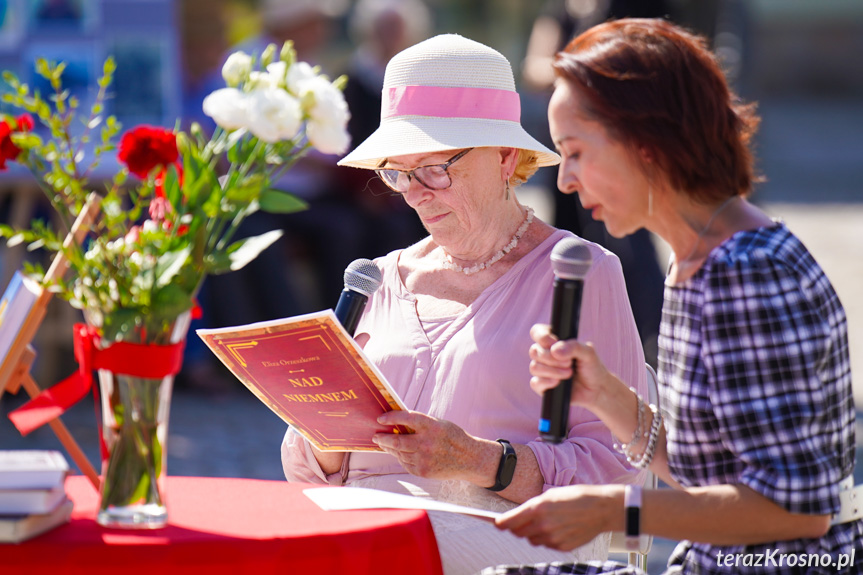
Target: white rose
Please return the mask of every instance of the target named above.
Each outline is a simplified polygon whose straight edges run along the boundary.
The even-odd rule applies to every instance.
[[[252,67],[252,60],[251,56],[242,51],[238,51],[231,54],[226,60],[222,68],[222,75],[228,86],[235,87],[245,80],[251,71]]]
[[[350,113],[342,92],[322,76],[319,76],[299,82],[300,100],[308,107],[307,112],[310,118],[307,129],[307,134],[313,146],[323,153],[334,154],[340,154],[347,150],[350,140],[347,130],[347,123],[350,117]]]
[[[271,89],[278,88],[278,80],[268,72],[254,71],[250,73],[248,82],[246,84],[246,89],[250,91],[254,91],[266,89]]]
[[[273,87],[280,87],[284,88],[286,86],[287,64],[281,61],[277,61],[268,65],[266,69]]]
[[[310,120],[307,125],[306,132],[309,140],[316,149],[325,154],[342,154],[347,150],[350,143],[350,136],[345,126],[340,124]]]
[[[286,84],[286,64],[280,61],[267,65],[267,72],[257,71],[250,72],[246,87],[248,91],[253,91],[270,88],[284,88]]]
[[[247,95],[235,88],[223,88],[213,92],[206,97],[203,102],[203,112],[212,118],[221,127],[227,130],[232,130],[244,127],[248,124],[248,108]]]
[[[317,77],[317,75],[312,67],[307,62],[295,62],[289,69],[287,73],[287,84],[288,90],[296,96],[301,97],[301,85],[304,83]]]
[[[319,77],[314,80],[305,83],[303,87],[304,91],[311,92],[314,96],[314,104],[309,111],[311,117],[315,120],[339,124],[346,124],[350,117],[347,104],[344,98],[343,93],[330,82],[321,77]]]
[[[270,143],[293,138],[299,131],[302,119],[302,111],[299,101],[281,89],[268,88],[256,90],[249,94],[248,108],[249,113],[247,129],[261,140]]]

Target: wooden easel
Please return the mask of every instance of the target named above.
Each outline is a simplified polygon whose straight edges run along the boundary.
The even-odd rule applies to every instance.
[[[31,398],[37,397],[42,391],[29,373],[36,355],[35,351],[30,344],[45,316],[52,293],[44,288],[35,303],[5,358],[0,358],[0,399],[6,390],[15,395],[22,385]],[[60,418],[48,422],[53,431],[82,473],[88,477],[96,489],[100,489],[100,480],[99,476]],[[64,251],[81,242],[100,209],[101,198],[95,193],[90,195],[63,244]],[[44,284],[48,285],[63,277],[69,266],[62,250],[55,257],[45,276]]]

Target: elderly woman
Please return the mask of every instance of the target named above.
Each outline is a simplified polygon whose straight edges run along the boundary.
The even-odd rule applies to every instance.
[[[507,510],[553,486],[633,481],[635,474],[622,456],[613,450],[610,432],[586,409],[571,410],[568,437],[560,445],[541,442],[537,430],[542,401],[529,390],[529,327],[550,317],[553,275],[549,257],[555,243],[573,234],[555,229],[535,218],[532,210],[519,202],[515,188],[540,166],[555,165],[560,158],[528,135],[519,123],[519,103],[509,63],[498,51],[456,35],[441,35],[412,46],[392,58],[386,70],[380,128],[341,161],[342,165],[371,169],[416,212],[430,235],[416,244],[377,259],[383,275],[383,285],[371,296],[357,329],[357,338],[411,411],[386,413],[381,422],[411,426],[417,433],[407,436],[380,434],[375,439],[385,453],[320,453],[289,428],[282,446],[283,467],[288,481],[342,484],[403,492],[491,510]],[[585,282],[580,330],[614,372],[644,390],[646,380],[643,356],[617,257],[591,244],[593,263]],[[480,519],[446,513],[432,517],[446,573],[472,573],[507,556],[516,561],[573,559],[572,555],[534,547]],[[608,542],[600,540],[579,557],[605,557]]]
[[[645,227],[663,237],[674,251],[666,283],[660,342],[659,376],[663,413],[647,406],[591,344],[556,340],[544,326],[535,326],[531,351],[534,390],[542,392],[571,374],[572,359],[578,362],[573,404],[591,410],[626,444],[622,449],[637,466],[647,466],[674,489],[643,492],[634,486],[576,486],[548,491],[498,520],[498,525],[539,544],[559,549],[573,548],[609,529],[684,540],[668,563],[673,573],[860,573],[863,569],[863,522],[852,517],[830,517],[840,510],[841,492],[853,487],[855,421],[845,314],[832,285],[807,250],[782,222],[772,220],[745,199],[755,180],[748,143],[758,123],[752,107],[738,103],[703,40],[661,20],[622,20],[597,26],[574,39],[553,63],[559,79],[548,110],[553,139],[563,158],[557,182],[564,193],[578,193],[583,204],[617,236]],[[623,566],[608,564],[499,568],[488,573],[564,573],[629,572]]]

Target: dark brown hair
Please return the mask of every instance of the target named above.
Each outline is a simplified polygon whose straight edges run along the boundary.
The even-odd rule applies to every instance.
[[[759,123],[754,104],[743,104],[729,88],[718,63],[702,38],[661,19],[622,19],[597,25],[573,39],[554,59],[553,67],[558,78],[568,82],[585,97],[587,117],[603,124],[612,137],[634,150],[644,149],[668,177],[671,185],[703,202],[720,200],[731,196],[749,194],[753,183],[761,180],[754,174],[753,157],[749,145]]]

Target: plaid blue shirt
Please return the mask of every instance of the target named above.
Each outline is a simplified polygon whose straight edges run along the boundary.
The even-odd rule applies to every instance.
[[[713,251],[697,274],[680,285],[666,287],[661,330],[659,377],[668,438],[669,468],[674,478],[684,486],[743,484],[791,512],[805,514],[830,514],[839,510],[838,483],[853,472],[855,460],[855,421],[845,312],[827,277],[801,242],[781,223],[770,227],[737,233]],[[862,546],[863,528],[859,522],[836,526],[822,539],[789,541],[749,547],[719,547],[694,543],[677,551],[685,572],[702,573],[728,572],[717,567],[717,553],[762,553],[776,549],[781,553],[831,554],[850,553],[853,545]],[[773,567],[750,572],[788,573]],[[856,558],[863,566],[863,549]]]
[[[804,514],[830,514],[839,510],[838,483],[853,472],[855,460],[855,421],[845,312],[827,277],[804,246],[782,223],[772,226],[738,233],[713,250],[697,274],[682,284],[666,287],[660,336],[659,376],[662,408],[666,418],[668,461],[672,476],[683,486],[744,484],[789,511]],[[749,546],[716,546],[682,541],[671,558],[669,572],[705,575],[721,573],[840,573],[835,567],[791,567],[762,561],[760,566],[718,566],[717,555],[769,554],[775,560],[781,554],[827,554],[835,557],[855,551],[855,563],[841,573],[863,573],[863,520],[833,527],[824,537]],[[493,573],[573,574],[578,573],[632,573],[635,569],[610,562],[603,564],[501,568]]]

